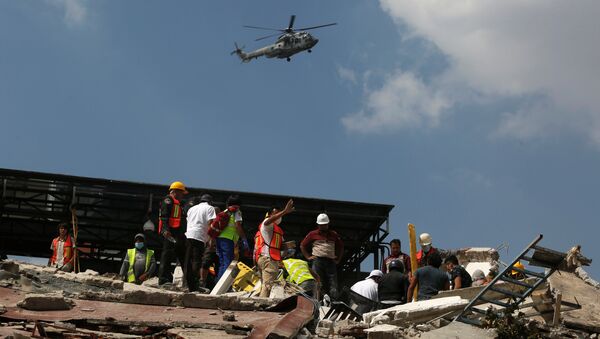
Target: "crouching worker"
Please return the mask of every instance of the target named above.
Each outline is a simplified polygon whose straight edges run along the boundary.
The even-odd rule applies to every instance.
[[[389,271],[388,273],[384,274],[379,283],[378,288],[378,292],[379,300],[383,307],[385,308],[400,304],[406,303],[406,299],[409,282],[408,274],[404,274],[405,270],[403,261],[399,259],[395,259],[388,263],[387,267]]]
[[[350,289],[350,303],[351,308],[361,315],[374,310],[378,308],[378,284],[383,276],[383,273],[379,270],[373,270],[366,279],[356,282]]]
[[[128,249],[127,254],[124,259],[120,272],[120,276],[124,281],[132,283],[140,284],[155,275],[156,267],[156,261],[154,255],[154,251],[146,248],[145,243],[145,236],[141,233],[134,236],[135,247],[131,249]]]
[[[282,252],[284,259],[282,262],[288,275],[286,279],[288,281],[299,286],[307,295],[318,299],[319,276],[309,267],[308,262],[300,259],[295,259],[296,249],[294,248],[289,248]]]

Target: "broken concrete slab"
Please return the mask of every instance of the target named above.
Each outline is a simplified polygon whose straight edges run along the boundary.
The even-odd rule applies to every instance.
[[[469,300],[456,296],[451,297],[441,298],[414,302],[396,306],[386,309],[363,314],[364,321],[371,326],[379,324],[386,324],[401,325],[409,323],[419,323],[424,322],[453,311],[461,310],[468,304]]]
[[[135,304],[154,305],[165,306],[181,304],[175,301],[179,296],[178,294],[162,292],[152,292],[140,290],[136,290],[132,291],[128,291],[123,293],[123,297],[122,302],[125,303]]]
[[[488,262],[471,262],[464,265],[463,265],[467,272],[472,276],[476,270],[481,270],[484,274],[485,275],[489,274],[490,270],[492,270],[495,266],[492,264]]]
[[[492,339],[497,337],[496,331],[488,329],[487,330],[460,322],[455,321],[446,326],[427,332],[422,333],[420,338],[425,339],[454,339],[458,338],[465,339],[483,339],[488,338]]]
[[[159,278],[157,277],[153,277],[143,282],[141,285],[144,286],[152,287],[157,288],[159,287]]]
[[[367,339],[394,339],[402,337],[403,329],[400,327],[393,325],[385,324],[381,324],[365,330],[364,331],[367,335]]]
[[[459,296],[462,298],[471,300],[483,289],[486,287],[485,284],[484,286],[480,286],[464,288],[456,290],[441,291],[436,295],[432,297],[432,299],[443,298],[453,296]],[[500,282],[494,286],[511,292],[522,293],[528,288],[510,283],[504,282]],[[489,299],[496,300],[505,299],[507,295],[493,291],[486,291],[485,297]],[[548,288],[548,284],[545,282],[536,287],[536,291],[545,290]],[[530,278],[523,281],[526,283],[533,284],[536,280],[536,278]],[[484,303],[482,302],[477,304]]]
[[[237,260],[233,260],[230,264],[217,283],[210,293],[212,295],[220,295],[228,292],[232,285],[235,279],[239,272],[238,264]]]
[[[198,328],[191,329],[187,328],[173,328],[166,331],[169,338],[186,339],[203,339],[208,338],[231,339],[238,339],[245,338],[248,336],[245,334],[230,334],[223,330],[206,329]]]
[[[262,310],[277,305],[282,299],[256,298],[247,298],[235,296],[228,296],[224,295],[218,296],[194,293],[185,293],[182,297],[182,305],[185,307],[198,308],[213,309],[236,310]]]
[[[19,273],[20,268],[19,264],[13,261],[5,261],[0,263],[0,270],[6,271],[16,275],[20,274]]]
[[[600,283],[590,277],[586,271],[581,267],[577,267],[575,270],[575,274],[585,282],[590,285],[598,289],[600,289]]]
[[[12,279],[13,280],[17,280],[19,279],[19,275],[18,273],[16,274],[12,272],[4,270],[0,270],[0,280],[8,280]]]
[[[554,274],[548,278],[551,289],[560,291],[562,295],[563,306],[565,303],[581,304],[581,309],[562,312],[563,323],[566,327],[592,332],[600,333],[600,290],[590,285],[573,273],[562,271],[557,271],[558,274]]]
[[[499,259],[499,255],[496,249],[492,248],[482,247],[472,247],[468,248],[464,248],[452,251],[457,257],[461,265],[465,265],[471,262],[482,262],[495,263]]]
[[[73,301],[64,297],[62,294],[29,294],[22,300],[17,304],[18,307],[29,310],[38,311],[65,310],[70,310],[74,305]]]

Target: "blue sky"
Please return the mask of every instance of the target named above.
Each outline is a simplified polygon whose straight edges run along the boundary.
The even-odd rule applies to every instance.
[[[393,204],[391,236],[406,241],[406,223],[416,223],[417,232],[431,232],[436,246],[448,248],[510,244],[506,261],[541,232],[546,236],[541,245],[564,251],[580,243],[586,256],[598,258],[600,183],[600,49],[596,44],[598,2],[581,2],[575,9],[567,2],[480,2],[456,1],[440,4],[435,1],[227,1],[205,2],[47,0],[49,1],[0,1],[0,142],[5,146],[0,167],[166,184],[179,179],[191,186]],[[297,15],[296,28],[334,22],[339,25],[313,31],[320,41],[311,54],[301,53],[291,61],[259,59],[245,65],[229,54],[235,41],[251,50],[270,41],[253,42],[265,32],[245,29],[242,24],[285,28],[291,14]],[[589,270],[600,278],[600,265]]]

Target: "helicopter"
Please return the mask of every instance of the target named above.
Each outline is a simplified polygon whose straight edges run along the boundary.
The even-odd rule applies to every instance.
[[[254,40],[258,41],[279,35],[275,43],[255,50],[250,52],[243,52],[243,45],[241,48],[235,43],[235,50],[231,52],[231,55],[236,54],[245,63],[262,56],[269,58],[275,58],[286,59],[288,62],[291,61],[291,56],[298,53],[306,50],[310,54],[312,48],[317,44],[319,40],[306,31],[319,28],[336,25],[338,23],[333,23],[309,27],[301,28],[297,31],[292,28],[295,20],[296,15],[291,15],[288,27],[284,29],[280,29],[252,26],[243,26],[243,27],[256,29],[277,31],[278,33],[268,35]]]

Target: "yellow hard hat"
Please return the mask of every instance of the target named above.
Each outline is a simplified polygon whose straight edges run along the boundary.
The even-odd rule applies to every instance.
[[[186,189],[185,185],[182,182],[178,181],[174,181],[170,186],[169,190],[178,190],[183,191],[183,193],[187,194],[188,192]]]
[[[514,264],[514,267],[522,270],[526,268],[524,266],[519,260],[518,262]],[[514,270],[512,270],[510,274],[514,276],[520,274],[521,272]]]

